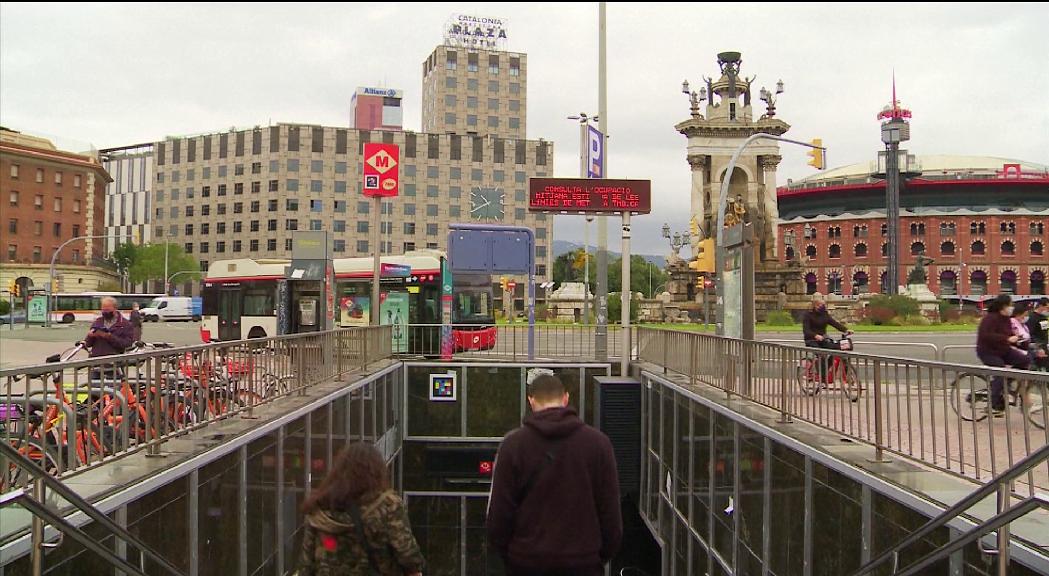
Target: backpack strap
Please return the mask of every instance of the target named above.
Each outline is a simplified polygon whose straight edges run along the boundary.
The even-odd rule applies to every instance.
[[[381,574],[375,557],[374,550],[365,533],[364,526],[359,506],[355,503],[351,503],[349,511],[353,518],[358,536],[361,540],[367,552],[369,567],[371,573],[376,575]]]

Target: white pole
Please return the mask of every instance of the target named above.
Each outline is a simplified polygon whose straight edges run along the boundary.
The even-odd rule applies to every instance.
[[[371,305],[371,325],[376,326],[380,325],[381,321],[380,309],[380,285],[381,263],[381,238],[380,231],[381,219],[382,197],[376,196],[373,203],[373,208],[374,212],[372,224],[374,228],[371,233],[373,245],[373,271]]]
[[[168,274],[169,243],[170,242],[165,241],[165,246],[164,277],[165,281],[164,290],[164,294],[165,296],[169,295]]]
[[[626,377],[629,371],[631,344],[630,331],[630,320],[631,290],[630,275],[631,271],[630,260],[630,212],[624,211],[622,217],[622,262],[621,295],[622,306],[621,313],[621,324],[622,330],[621,341],[622,345],[620,375]]]
[[[608,349],[607,338],[607,300],[608,290],[607,273],[607,216],[598,216],[597,262],[597,320],[595,353],[597,361],[606,361]],[[598,125],[604,139],[602,152],[603,158],[603,178],[607,178],[609,173],[607,128],[608,124],[607,96],[606,27],[606,2],[599,2],[599,45],[598,82],[599,96]]]
[[[589,277],[589,223],[592,217],[586,216],[584,223],[584,311],[582,324],[585,325],[589,323],[589,291],[588,287]],[[580,178],[588,178],[588,163],[587,120],[584,118],[580,120]]]

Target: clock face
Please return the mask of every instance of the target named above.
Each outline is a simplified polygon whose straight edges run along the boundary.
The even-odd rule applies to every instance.
[[[475,187],[471,194],[471,207],[470,212],[471,216],[474,220],[490,222],[504,219],[505,207],[505,195],[500,188],[488,187]]]

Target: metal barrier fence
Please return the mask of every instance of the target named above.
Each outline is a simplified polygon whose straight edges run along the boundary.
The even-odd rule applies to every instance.
[[[639,359],[688,378],[690,384],[708,384],[779,411],[783,422],[798,418],[875,446],[877,460],[884,460],[886,451],[912,458],[934,467],[978,481],[986,481],[1049,442],[1046,426],[1049,389],[1049,373],[1023,371],[821,350],[763,342],[744,341],[702,334],[643,328],[638,331]],[[1016,488],[1019,494],[1049,489],[1049,463],[1029,472]],[[1007,406],[1001,415],[992,414],[990,387],[995,377],[1008,381]]]
[[[240,413],[250,417],[255,406],[337,377],[392,355],[390,326],[341,329],[327,332],[173,348],[81,360],[72,359],[83,349],[80,345],[64,354],[50,357],[47,364],[0,370],[0,439],[52,474],[61,476],[88,468],[139,449],[157,453],[166,439]],[[0,492],[25,485],[29,475],[8,462],[0,461]]]
[[[452,325],[455,357],[470,359],[495,359],[517,361],[528,360],[529,326],[524,323],[481,326],[465,324]],[[604,361],[606,358],[597,358],[596,335],[597,326],[577,324],[542,324],[534,326],[533,343],[535,360],[563,359]],[[411,356],[441,357],[441,325],[412,324],[407,327],[407,337],[402,341],[400,355]],[[610,324],[607,328],[607,358],[616,358],[621,352],[623,328]]]

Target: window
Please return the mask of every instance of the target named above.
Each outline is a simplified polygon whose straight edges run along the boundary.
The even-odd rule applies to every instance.
[[[284,222],[286,222],[285,230],[293,231],[298,230],[298,223],[297,219],[288,219]]]
[[[450,205],[449,208],[449,217],[460,217],[461,213],[460,205]]]
[[[1033,241],[1030,246],[1030,251],[1031,255],[1036,256],[1040,256],[1044,255],[1044,246],[1042,242],[1038,241]]]
[[[38,168],[36,171],[36,177],[35,179],[36,183],[43,183],[44,181],[44,170]]]
[[[357,221],[357,232],[360,234],[364,234],[368,233],[369,229],[369,222],[365,221]]]
[[[807,258],[814,259],[817,255],[817,248],[813,245],[808,245],[806,248],[806,254]]]
[[[194,215],[194,206],[191,205],[186,207],[186,209],[185,213],[186,217],[193,217]]]
[[[10,178],[14,179],[18,179],[19,175],[19,165],[17,164],[11,164],[10,167]]]
[[[337,253],[342,253],[346,251],[346,245],[345,240],[341,239],[336,239],[333,243],[333,251]]]
[[[941,255],[949,256],[953,256],[955,253],[955,247],[954,242],[946,241],[941,244]]]
[[[866,244],[860,243],[855,246],[854,251],[856,257],[866,257],[868,250]]]
[[[35,195],[34,200],[34,208],[38,210],[42,210],[43,206],[43,196],[41,195]]]
[[[262,169],[262,165],[261,162],[253,162],[251,166],[251,173],[254,174],[261,174]]]
[[[940,223],[940,234],[943,236],[956,236],[956,224],[952,222],[953,223]]]
[[[312,219],[310,221],[310,231],[318,231],[322,230],[322,220]]]
[[[346,201],[335,200],[334,203],[334,211],[337,213],[345,213],[347,205]]]
[[[75,175],[74,176],[74,188],[80,188],[82,184],[81,175],[77,174]]]
[[[250,205],[250,212],[255,213],[261,212],[260,211],[260,201],[252,201]]]
[[[251,191],[254,195],[260,193],[261,189],[261,182],[256,181],[251,183]]]
[[[412,222],[405,222],[403,225],[404,235],[416,235],[416,223]]]
[[[446,88],[450,88],[452,89],[456,88],[457,84],[457,79],[453,76],[448,76],[450,77],[446,77]]]
[[[310,212],[323,212],[323,200],[314,199],[310,201]]]
[[[268,189],[271,192],[277,192],[278,190],[278,180],[269,180]]]
[[[985,223],[979,222],[972,222],[970,226],[970,233],[974,235],[979,234],[981,235],[986,233],[986,228]]]
[[[323,160],[312,160],[310,164],[311,164],[311,173],[323,173]]]
[[[403,209],[404,215],[415,215],[415,204],[413,204],[407,203],[409,204],[404,204]]]
[[[912,236],[925,236],[925,223],[912,223],[910,226],[910,231]]]
[[[488,71],[490,75],[499,75],[499,55],[489,55],[489,62]]]
[[[915,256],[925,254],[925,247],[924,243],[920,242],[914,242],[911,246],[911,255]]]
[[[244,175],[244,166],[241,164],[236,164],[235,167],[235,176],[239,176]]]
[[[210,205],[203,205],[201,208],[201,212],[202,216],[209,216],[210,214]]]
[[[334,232],[345,232],[346,228],[346,224],[345,220],[334,220],[333,223],[333,228]]]
[[[299,159],[288,159],[287,162],[287,171],[292,172],[299,172]]]
[[[220,241],[216,242],[216,253],[225,253],[226,245],[227,244],[223,241]]]
[[[286,181],[286,191],[293,192],[297,192],[299,189],[299,181],[296,179],[290,179]]]
[[[81,201],[79,200],[74,200],[73,203],[73,213],[75,213],[79,214],[81,211]]]
[[[16,191],[11,191],[9,197],[9,202],[11,206],[16,206],[18,205],[19,193]]]
[[[267,239],[267,251],[276,251],[277,249],[277,240],[275,239]]]
[[[217,213],[218,215],[222,215],[226,214],[226,204],[218,204],[217,207]]]
[[[367,253],[369,250],[369,245],[368,241],[364,240],[357,240],[357,253]]]
[[[278,200],[276,199],[272,199],[268,200],[268,211],[270,212],[274,212],[278,210]]]
[[[1006,234],[1015,234],[1016,228],[1015,222],[1002,222],[1000,225],[1000,229],[1001,233]]]
[[[227,185],[225,184],[219,184],[217,190],[217,196],[226,196],[227,194]]]
[[[249,250],[253,252],[257,252],[259,249],[259,242],[257,239],[253,239],[249,241]]]
[[[427,185],[427,197],[432,198],[437,198],[439,195],[438,189],[436,185]]]
[[[233,213],[235,214],[239,214],[243,213],[243,203],[241,202],[235,202],[233,206]]]
[[[43,222],[39,221],[35,221],[37,222],[34,222],[34,235],[37,236],[42,236],[43,232]]]
[[[334,181],[334,193],[346,193],[347,189],[347,185],[346,181]]]
[[[438,206],[435,204],[428,204],[426,208],[426,215],[430,217],[438,217]]]
[[[242,222],[240,221],[236,221],[235,223],[234,221],[233,232],[236,233],[242,233],[243,229]]]
[[[983,241],[974,241],[971,246],[971,253],[974,255],[984,255],[986,252],[986,247]]]
[[[42,248],[39,246],[34,246],[33,251],[33,263],[40,263],[42,260]]]
[[[426,227],[426,234],[429,236],[438,236],[438,224],[433,223],[429,223]]]
[[[278,228],[278,223],[277,219],[269,219],[267,222],[267,230],[270,231],[276,231]]]
[[[489,116],[488,119],[488,127],[497,128],[499,125],[499,118],[496,116]]]
[[[80,226],[78,225],[73,225],[72,230],[72,237],[79,237],[80,235]]]
[[[192,224],[186,224],[184,228],[184,235],[188,236],[192,236],[194,232],[194,225]]]
[[[260,221],[258,220],[251,220],[249,228],[251,232],[258,232],[260,229]]]
[[[498,81],[493,80],[488,82],[488,91],[491,93],[498,93],[499,91],[499,85]]]
[[[887,258],[888,254],[888,243],[883,243],[881,249],[881,255],[883,258]]]
[[[10,234],[17,234],[18,230],[18,219],[9,219],[9,224],[8,228]]]
[[[54,198],[53,207],[54,212],[61,212],[62,210],[62,198]]]
[[[1004,241],[1001,246],[1001,252],[1003,256],[1015,256],[1016,252],[1015,245],[1012,241]]]
[[[1030,222],[1030,234],[1033,236],[1042,236],[1044,233],[1044,224],[1040,222]]]
[[[519,129],[520,127],[520,119],[516,117],[513,117],[509,118],[509,128],[514,129]]]
[[[359,201],[357,211],[360,214],[368,214],[370,211],[370,202],[366,201]]]
[[[290,199],[286,199],[286,205],[285,209],[288,211],[298,211],[298,200],[289,198]]]
[[[211,196],[211,187],[209,186],[203,186],[201,192],[202,199],[203,198],[207,198]],[[161,199],[163,198],[157,198],[159,199],[157,200]]]
[[[240,240],[234,240],[233,243],[233,251],[234,253],[238,253],[242,251],[242,241]]]

